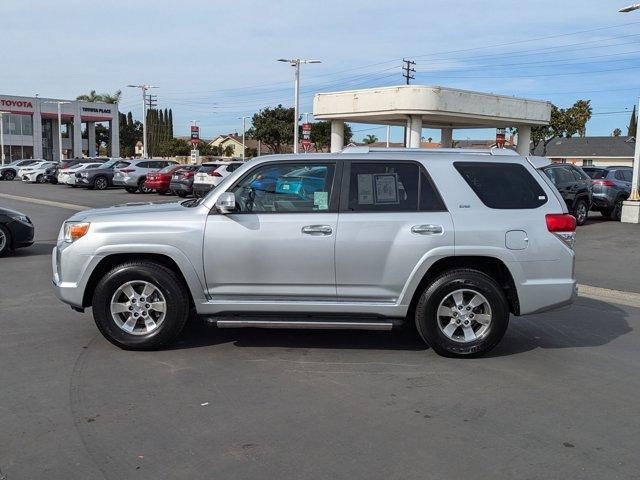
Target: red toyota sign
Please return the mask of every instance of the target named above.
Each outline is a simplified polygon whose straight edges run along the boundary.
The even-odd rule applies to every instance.
[[[200,140],[199,135],[199,127],[196,125],[192,125],[191,128],[191,143],[195,144],[199,143]]]

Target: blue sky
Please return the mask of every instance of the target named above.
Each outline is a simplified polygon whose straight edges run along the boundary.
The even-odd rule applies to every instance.
[[[630,111],[640,91],[640,11],[624,14],[616,12],[631,0],[579,0],[516,2],[431,0],[394,2],[349,0],[314,2],[288,1],[119,1],[106,2],[23,0],[2,0],[0,12],[4,27],[0,30],[0,89],[2,94],[72,98],[91,89],[108,92],[123,89],[121,109],[139,115],[139,91],[125,88],[130,82],[155,84],[160,106],[173,108],[176,134],[187,134],[192,119],[199,120],[204,138],[241,129],[241,115],[251,115],[263,106],[292,105],[292,68],[275,60],[282,57],[318,58],[324,63],[302,67],[302,112],[310,112],[314,92],[402,84],[400,66],[402,57],[413,58],[417,64],[416,84],[439,85],[548,100],[564,108],[580,98],[591,99],[594,115],[587,128],[587,135],[609,135],[616,126],[626,132]],[[369,133],[383,139],[386,129],[353,124],[357,139]],[[493,131],[456,131],[455,138],[492,138]],[[424,129],[423,136],[439,139],[439,131]],[[401,129],[393,129],[393,140],[400,139]]]

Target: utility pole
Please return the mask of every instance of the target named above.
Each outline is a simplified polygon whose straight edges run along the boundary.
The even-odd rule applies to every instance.
[[[298,154],[299,130],[299,86],[300,64],[322,63],[320,60],[305,60],[297,58],[295,59],[286,59],[282,58],[277,61],[288,63],[294,68],[294,147],[294,154]]]
[[[242,120],[242,158],[243,162],[246,158],[245,133],[246,135],[246,123],[245,123],[247,118],[251,118],[248,116],[243,116],[238,118]]]
[[[46,101],[43,103],[57,104],[57,109],[58,131],[58,149],[59,157],[58,161],[62,161],[62,143],[61,126],[62,128],[61,119],[61,105],[71,103],[68,101]]]
[[[143,151],[142,158],[148,158],[147,149],[147,121],[146,117],[147,109],[147,96],[146,91],[152,88],[158,88],[158,87],[146,84],[139,85],[127,85],[127,87],[134,88],[141,88],[142,97],[143,117],[142,115],[143,127]]]
[[[411,80],[415,79],[415,76],[412,74],[415,73],[415,68],[412,68],[415,66],[415,62],[409,59],[403,59],[404,64],[402,68],[403,72],[403,77],[404,77],[406,81],[406,85],[409,85]]]
[[[390,144],[390,125],[387,125],[386,130],[386,148],[389,148]]]
[[[4,139],[4,135],[3,116],[5,114],[10,114],[10,112],[4,111],[0,111],[0,143],[1,163],[3,167],[5,164]]]

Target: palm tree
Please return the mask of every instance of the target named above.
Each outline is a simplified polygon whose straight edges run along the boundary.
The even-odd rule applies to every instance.
[[[119,102],[122,92],[119,90],[112,94],[107,93],[97,94],[95,90],[91,90],[88,94],[84,94],[77,96],[77,100],[88,102],[100,102],[113,104]]]
[[[619,128],[615,128],[612,134],[612,136],[617,137],[621,136],[622,132],[623,131]]]
[[[576,119],[578,127],[577,130],[580,137],[586,137],[586,123],[590,120],[592,113],[592,108],[590,105],[590,100],[577,100],[571,108],[573,111],[574,118]]]
[[[367,145],[372,144],[378,141],[378,138],[374,135],[370,134],[366,136],[365,136],[363,140],[363,143]]]

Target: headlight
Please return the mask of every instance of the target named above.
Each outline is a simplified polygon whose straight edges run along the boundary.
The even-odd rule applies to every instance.
[[[86,235],[89,229],[90,223],[88,222],[65,222],[64,227],[64,241],[70,243],[71,243],[81,238]]]
[[[84,172],[81,173],[79,173],[75,175],[83,178],[87,178],[88,177],[88,173]]]
[[[18,214],[10,214],[9,216],[15,220],[25,223],[31,223],[29,219],[26,215]]]

